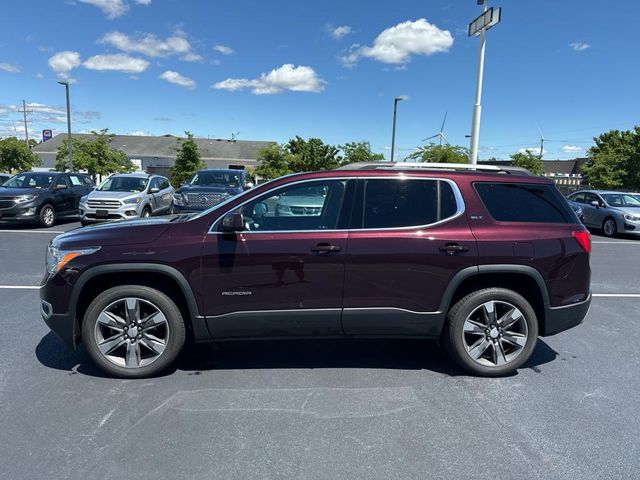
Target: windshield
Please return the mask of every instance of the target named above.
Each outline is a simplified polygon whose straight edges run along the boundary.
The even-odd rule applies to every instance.
[[[327,187],[306,187],[294,189],[286,191],[281,194],[284,197],[298,197],[302,196],[307,197],[326,197]]]
[[[49,188],[54,178],[54,175],[48,174],[33,174],[18,174],[7,181],[1,186],[8,188],[29,188],[44,189]]]
[[[241,186],[242,175],[240,173],[226,172],[206,171],[204,172],[200,172],[195,175],[191,181],[191,185],[219,187],[237,187]]]
[[[120,177],[116,176],[114,177],[110,177],[100,184],[97,189],[99,191],[124,192],[141,193],[146,187],[148,182],[148,178],[136,177]]]
[[[640,207],[640,198],[638,195],[626,194],[604,194],[603,197],[607,204],[613,207]]]

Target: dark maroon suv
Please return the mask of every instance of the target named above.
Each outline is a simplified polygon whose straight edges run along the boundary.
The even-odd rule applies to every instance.
[[[590,235],[551,181],[516,169],[438,164],[379,164],[356,164],[334,171],[298,174],[273,180],[197,214],[116,223],[74,230],[54,238],[48,249],[47,271],[41,287],[41,312],[48,326],[72,349],[82,340],[91,359],[109,374],[122,377],[141,377],[157,374],[174,362],[188,336],[198,342],[260,338],[317,338],[370,337],[437,339],[459,365],[475,375],[496,376],[511,373],[530,357],[538,336],[548,336],[580,324],[590,306]]]

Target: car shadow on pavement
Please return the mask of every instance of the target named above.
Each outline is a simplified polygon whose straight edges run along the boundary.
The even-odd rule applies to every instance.
[[[188,344],[173,368],[163,374],[170,375],[180,370],[191,375],[216,370],[298,369],[352,368],[383,369],[427,370],[452,376],[468,375],[450,360],[434,341],[421,340],[351,339],[297,340],[276,341],[272,340],[224,342],[209,344]],[[91,363],[82,346],[71,352],[51,332],[40,340],[35,352],[40,363],[49,368],[68,371],[72,374],[79,373],[90,376],[103,377],[107,376]],[[554,360],[559,355],[540,338],[533,354],[521,369],[529,368],[539,373],[539,367]]]
[[[41,230],[45,231],[49,229],[43,227],[37,223],[20,223],[0,220],[0,229],[9,230],[14,230],[18,231],[22,230],[26,231],[33,230]],[[62,227],[65,225],[79,222],[81,217],[77,216],[78,217],[66,217],[59,219],[57,219],[55,225],[49,228],[54,231],[58,229],[57,227]]]

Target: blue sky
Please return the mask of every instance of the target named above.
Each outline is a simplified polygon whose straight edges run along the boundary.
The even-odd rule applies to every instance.
[[[369,139],[374,149],[389,155],[393,98],[404,94],[409,98],[399,105],[397,144],[399,158],[408,155],[424,138],[437,133],[445,113],[449,112],[444,134],[452,144],[468,145],[477,63],[478,39],[466,37],[466,24],[481,11],[474,0],[333,1],[281,0],[237,1],[197,0],[34,0],[5,3],[0,34],[0,136],[24,132],[16,107],[24,98],[30,106],[30,134],[39,136],[42,128],[64,131],[64,89],[55,80],[70,78],[74,132],[105,128],[117,133],[146,132],[156,135],[193,131],[197,136],[227,138],[237,130],[239,139],[284,141],[295,135],[316,136],[331,144]],[[612,128],[625,129],[639,123],[640,106],[637,20],[640,16],[640,1],[622,0],[605,9],[602,2],[572,0],[531,2],[504,0],[488,4],[503,7],[503,22],[488,33],[479,158],[504,158],[520,149],[539,146],[538,124],[545,137],[545,159],[583,156],[593,136]]]

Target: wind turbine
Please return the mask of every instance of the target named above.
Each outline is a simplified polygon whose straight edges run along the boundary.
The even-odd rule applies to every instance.
[[[446,138],[444,134],[444,128],[446,121],[448,112],[445,112],[445,115],[439,132],[436,134],[423,140],[423,141],[427,141],[437,137],[439,138],[439,143],[441,147],[443,142],[443,141],[448,145],[450,145]]]

